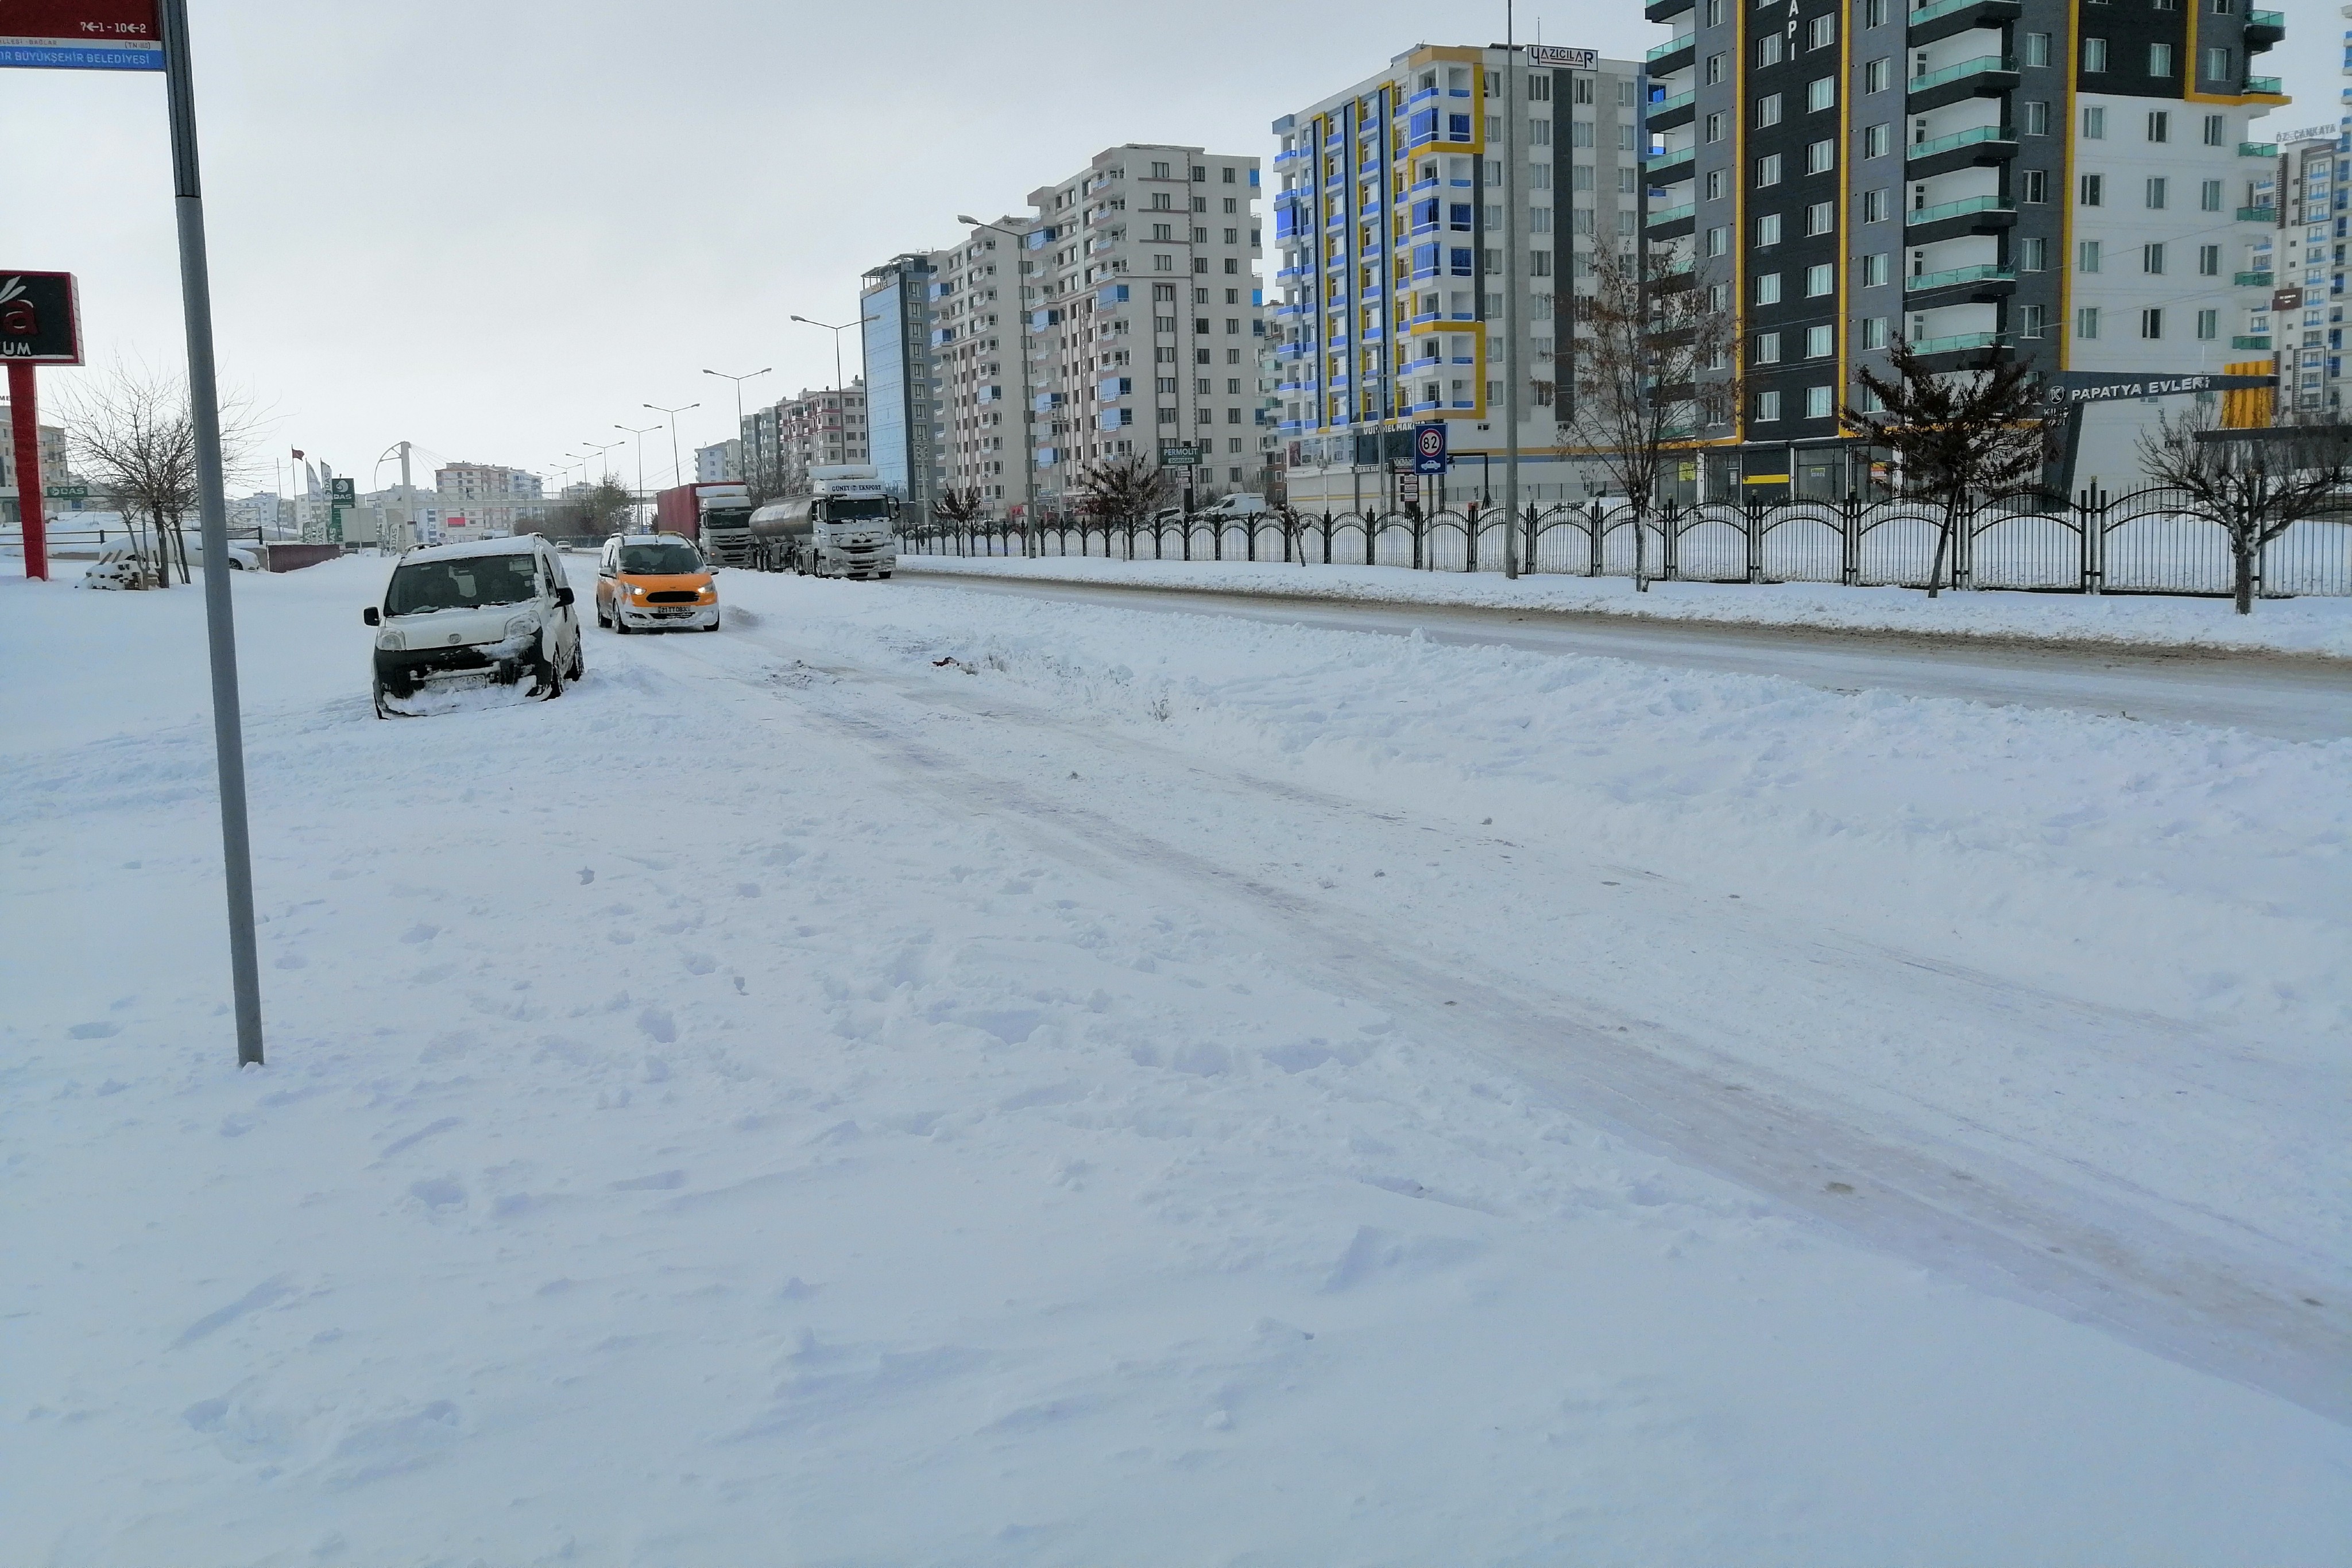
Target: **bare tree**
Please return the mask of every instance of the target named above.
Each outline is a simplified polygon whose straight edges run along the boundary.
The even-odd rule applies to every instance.
[[[62,401],[68,450],[76,471],[89,477],[112,507],[123,514],[146,571],[161,585],[168,585],[172,548],[198,512],[196,444],[184,383],[180,379],[118,363],[77,382]],[[233,483],[245,473],[253,422],[244,401],[224,398],[220,410],[223,485]],[[186,572],[184,544],[178,550],[184,581]]]
[[[2216,409],[2203,402],[2142,430],[2137,442],[2142,466],[2153,480],[2181,492],[2184,511],[2214,523],[2227,535],[2233,559],[2236,612],[2252,613],[2260,551],[2295,522],[2346,513],[2347,486],[2352,486],[2352,428],[2339,423],[2311,423],[2246,432],[2236,440],[2218,429]]]
[[[1936,503],[1941,513],[1927,594],[1937,596],[1945,560],[1951,554],[1961,514],[1971,500],[2021,488],[2036,478],[2050,457],[2053,434],[2041,376],[2023,360],[2002,361],[1989,353],[1986,363],[1972,371],[1933,371],[1904,337],[1890,340],[1891,377],[1863,366],[1858,378],[1882,406],[1874,410],[1840,409],[1841,425],[1894,454],[1898,495]]]
[[[1597,251],[1591,259],[1592,292],[1575,297],[1574,359],[1559,421],[1570,449],[1600,468],[1634,509],[1636,588],[1647,589],[1642,541],[1669,463],[1679,463],[1712,426],[1727,425],[1743,392],[1737,318],[1726,288],[1679,246],[1642,246],[1627,252]]]
[[[1139,522],[1165,502],[1169,488],[1168,472],[1156,459],[1143,455],[1102,460],[1089,465],[1077,475],[1073,489],[1083,511],[1106,524]]]
[[[978,486],[960,490],[950,486],[933,500],[932,512],[939,520],[958,528],[966,528],[983,517],[986,511],[985,502]]]

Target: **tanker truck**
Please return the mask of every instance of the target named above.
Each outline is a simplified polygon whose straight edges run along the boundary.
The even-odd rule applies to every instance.
[[[817,465],[808,469],[813,493],[764,506],[750,517],[750,563],[768,571],[793,570],[804,576],[887,579],[895,569],[898,552],[896,528],[900,505],[882,486],[877,470],[868,465]]]
[[[686,484],[660,491],[656,497],[656,531],[679,534],[698,541],[711,566],[748,565],[752,558],[749,524],[751,513],[749,486],[740,482]]]

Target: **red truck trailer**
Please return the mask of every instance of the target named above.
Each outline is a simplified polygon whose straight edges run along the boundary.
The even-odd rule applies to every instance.
[[[685,484],[657,492],[655,525],[657,531],[675,533],[698,540],[712,566],[744,564],[750,557],[750,520],[752,509],[748,487],[740,482]]]

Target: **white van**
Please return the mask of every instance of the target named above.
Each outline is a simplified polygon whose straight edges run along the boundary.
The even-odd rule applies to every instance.
[[[1196,516],[1208,518],[1225,519],[1263,516],[1270,509],[1263,494],[1239,492],[1225,496],[1211,506],[1199,512]]]
[[[561,557],[550,542],[537,536],[517,536],[428,548],[405,554],[390,576],[382,605],[365,608],[362,622],[377,630],[374,643],[374,700],[379,717],[398,713],[394,705],[425,691],[493,683],[510,686],[530,674],[535,695],[551,698],[584,672],[580,625]]]

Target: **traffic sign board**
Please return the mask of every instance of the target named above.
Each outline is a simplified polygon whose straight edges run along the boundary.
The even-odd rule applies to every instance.
[[[164,63],[156,0],[13,0],[0,7],[0,67],[78,69],[162,70]]]
[[[1449,465],[1447,444],[1447,427],[1442,423],[1420,424],[1414,430],[1414,471],[1418,474],[1444,474]]]
[[[78,366],[82,362],[75,277],[67,272],[0,272],[0,361]]]
[[[1200,455],[1195,448],[1187,446],[1164,449],[1159,455],[1163,465],[1173,466],[1192,466],[1198,464]]]
[[[86,499],[91,493],[88,485],[63,484],[45,486],[43,491],[45,497],[54,499]]]

